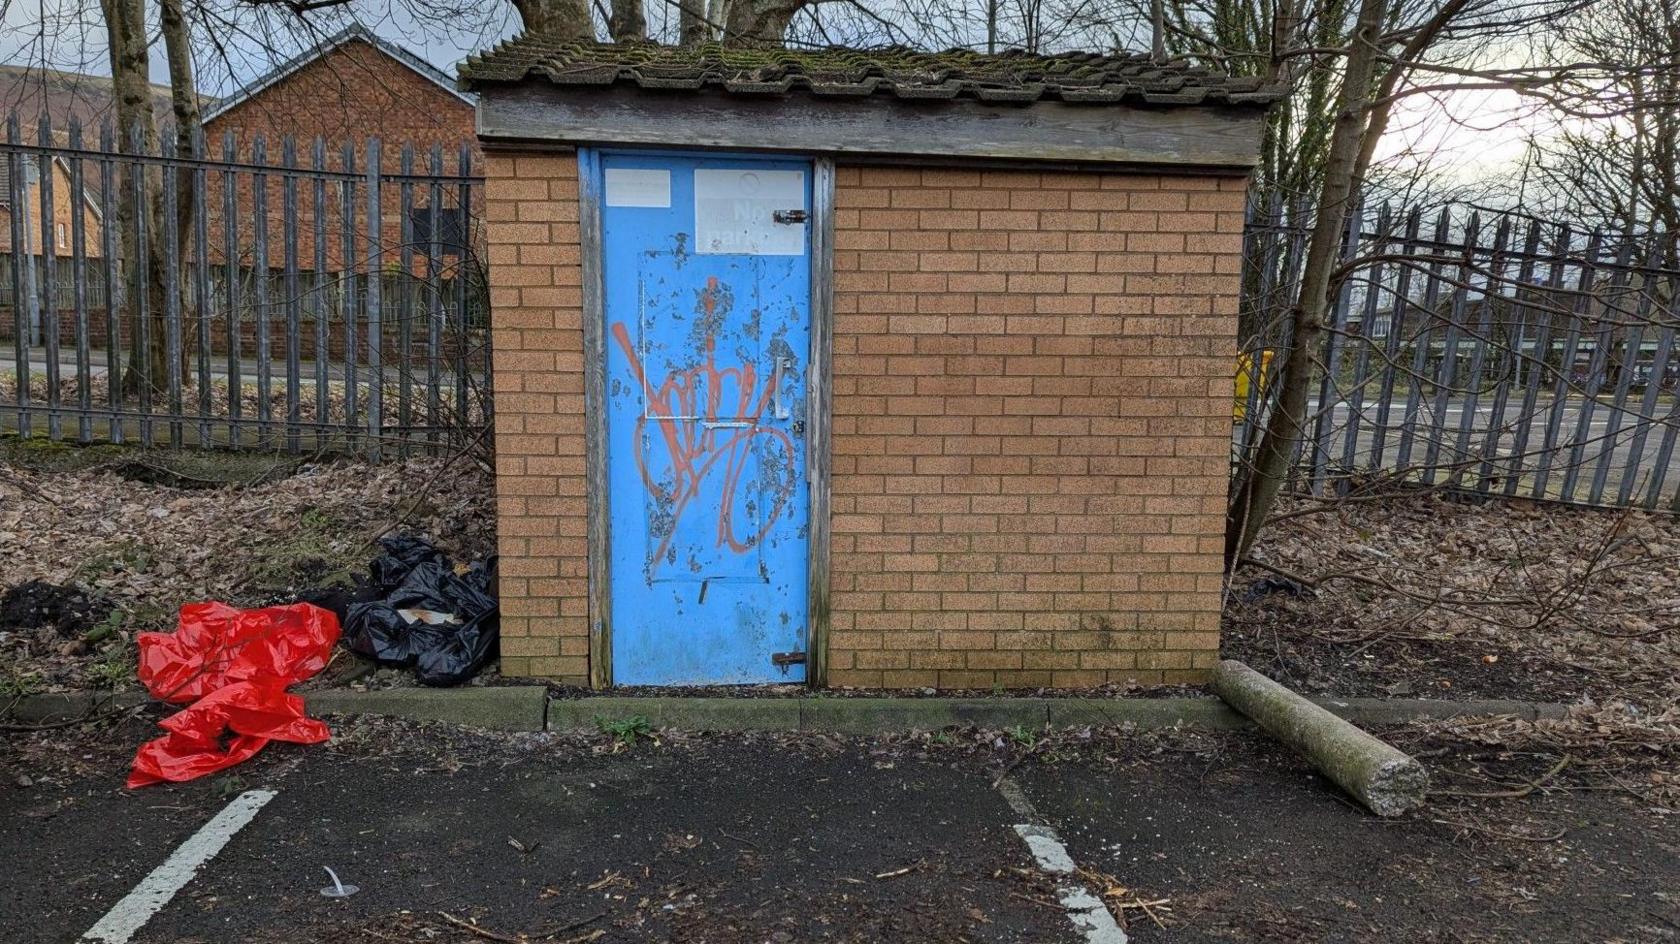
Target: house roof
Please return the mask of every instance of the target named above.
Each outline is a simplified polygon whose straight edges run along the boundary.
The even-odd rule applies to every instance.
[[[283,63],[270,72],[248,84],[204,112],[201,121],[207,123],[272,87],[324,56],[352,42],[364,42],[446,91],[451,95],[470,105],[474,103],[474,99],[456,88],[456,84],[448,74],[434,67],[415,54],[378,36],[359,24],[353,25]]]
[[[613,44],[571,41],[529,32],[469,59],[459,67],[460,88],[474,90],[538,78],[560,86],[625,86],[676,93],[718,90],[734,95],[761,97],[806,94],[827,98],[859,98],[881,95],[911,101],[974,99],[984,102],[1030,104],[1041,101],[1104,105],[1119,104],[1173,106],[1216,104],[1266,105],[1280,97],[1282,91],[1266,87],[1260,79],[1233,77],[1180,60],[1155,64],[1147,54],[1068,53],[1043,56],[1014,51],[991,55],[962,50],[931,53],[901,48],[796,50],[707,44],[684,48],[637,42]]]
[[[50,119],[55,138],[61,143],[72,121],[83,125],[85,139],[96,140],[100,124],[114,119],[113,94],[110,77],[51,69],[33,65],[0,65],[0,113],[15,113],[19,119],[21,133],[25,140],[34,140],[42,116]],[[161,125],[171,118],[170,88],[165,84],[152,83],[150,89],[154,115]],[[201,107],[207,107],[215,100],[201,95]]]
[[[97,184],[98,174],[85,176],[82,197],[84,202],[97,218],[103,220],[103,212],[99,206]],[[10,207],[12,198],[11,188],[12,180],[9,160],[0,160],[0,207]],[[68,176],[71,172],[70,164],[62,157],[55,155],[52,160],[55,166],[63,171]],[[25,173],[22,184],[26,187],[37,186],[32,179],[39,175]],[[25,205],[39,205],[39,200],[34,203]],[[86,179],[87,176],[92,176],[93,180]],[[58,196],[55,192],[55,206]]]

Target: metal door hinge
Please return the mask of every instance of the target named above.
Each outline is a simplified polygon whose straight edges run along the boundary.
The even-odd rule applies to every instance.
[[[789,666],[806,664],[806,653],[802,651],[773,653],[771,657],[772,663],[783,670],[785,674]]]
[[[782,224],[796,224],[805,223],[809,217],[807,211],[802,209],[772,211],[773,221]]]

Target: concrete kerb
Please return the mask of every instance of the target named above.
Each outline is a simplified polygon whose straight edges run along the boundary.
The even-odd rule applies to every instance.
[[[537,685],[517,686],[438,688],[400,688],[366,691],[331,689],[304,693],[306,708],[312,714],[379,715],[426,721],[439,721],[492,730],[519,731],[542,731],[545,727],[548,693],[546,687]]]
[[[551,700],[545,686],[533,685],[445,689],[403,688],[370,691],[324,690],[303,693],[311,715],[376,715],[452,723],[492,730],[527,731],[596,731],[603,723],[641,717],[656,727],[718,732],[801,731],[859,735],[938,730],[959,725],[1006,730],[1018,726],[1029,730],[1127,724],[1146,729],[1182,726],[1213,730],[1242,730],[1252,724],[1216,698],[939,698],[809,696],[805,697],[729,698],[601,695]],[[1529,720],[1563,717],[1566,705],[1506,700],[1451,701],[1416,699],[1317,699],[1322,706],[1358,725],[1383,725],[1430,719],[1510,715]],[[62,722],[145,703],[144,694],[65,693],[28,696],[13,704],[7,720],[28,724]]]
[[[1099,725],[1130,724],[1147,730],[1181,726],[1213,730],[1240,730],[1253,724],[1215,697],[1106,699],[1086,698],[966,698],[818,697],[744,698],[590,696],[549,702],[548,729],[559,731],[597,730],[602,723],[642,717],[654,726],[701,731],[793,730],[845,734],[876,734],[937,730],[958,725],[1002,729],[1019,726],[1031,730]],[[1562,704],[1504,700],[1470,701],[1368,698],[1318,700],[1325,708],[1357,724],[1382,725],[1429,719],[1513,715],[1526,720],[1563,717],[1567,708]]]
[[[303,692],[307,710],[312,715],[380,715],[416,720],[439,721],[492,730],[543,731],[548,694],[544,685],[493,687],[466,687],[455,689],[400,688],[368,691],[336,689]],[[36,695],[18,699],[6,719],[25,724],[43,724],[92,718],[152,701],[142,692],[126,692],[113,695],[105,693],[61,693]],[[177,706],[158,705],[162,711],[173,712]]]

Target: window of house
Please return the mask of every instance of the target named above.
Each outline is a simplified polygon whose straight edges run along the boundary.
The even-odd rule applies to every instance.
[[[467,220],[459,207],[439,207],[437,211],[438,228],[437,239],[440,254],[446,256],[457,256],[462,255],[466,245]],[[409,211],[413,244],[417,252],[425,253],[433,238],[432,229],[433,210],[429,207],[414,207]]]
[[[66,225],[63,223],[56,223],[56,235],[58,248],[67,248]]]

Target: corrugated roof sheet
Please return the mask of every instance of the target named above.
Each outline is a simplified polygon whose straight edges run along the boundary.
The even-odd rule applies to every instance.
[[[737,95],[809,95],[860,98],[879,94],[914,100],[972,99],[987,102],[1028,104],[1044,100],[1101,105],[1122,103],[1170,106],[1221,104],[1267,104],[1281,94],[1255,78],[1236,78],[1180,60],[1155,64],[1147,54],[1072,53],[1037,55],[1014,51],[990,55],[963,50],[929,53],[902,48],[797,50],[706,45],[683,48],[637,42],[614,44],[580,42],[527,33],[466,61],[459,69],[460,85],[468,89],[541,78],[562,86],[633,85],[645,90],[678,92],[714,89]]]

